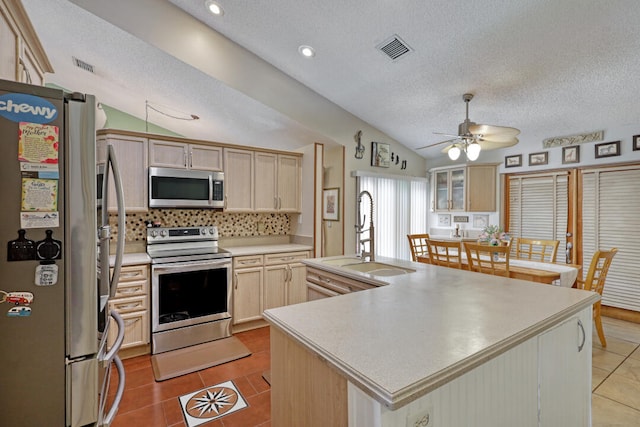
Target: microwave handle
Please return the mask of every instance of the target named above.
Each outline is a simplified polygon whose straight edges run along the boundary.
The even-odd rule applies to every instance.
[[[209,205],[212,205],[213,203],[213,177],[211,174],[208,176],[209,190]]]

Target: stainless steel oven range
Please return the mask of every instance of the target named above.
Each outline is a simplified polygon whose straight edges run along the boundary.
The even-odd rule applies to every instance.
[[[152,341],[151,352],[155,354],[177,349],[231,336],[231,254],[218,246],[218,229],[214,226],[202,227],[170,228],[147,228],[147,252],[152,259],[151,306]]]

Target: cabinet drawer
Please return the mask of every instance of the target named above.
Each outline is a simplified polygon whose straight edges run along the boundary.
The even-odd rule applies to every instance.
[[[121,349],[138,346],[139,345],[144,345],[149,343],[149,332],[150,328],[148,314],[148,310],[125,313],[120,316],[123,318],[125,328],[123,344],[122,343]],[[113,343],[117,335],[117,325],[113,319],[110,319],[111,325],[110,323],[108,342],[109,348]]]
[[[117,311],[122,314],[134,311],[144,310],[148,310],[148,298],[145,294],[144,296],[138,296],[126,298],[113,299],[109,301],[109,308]]]
[[[379,286],[351,279],[345,277],[309,267],[307,267],[306,280],[308,282],[333,291],[342,294],[375,288]]]
[[[233,268],[246,268],[251,267],[262,266],[264,261],[263,255],[250,255],[246,256],[233,257]]]
[[[144,296],[148,295],[148,280],[140,280],[138,281],[133,281],[119,282],[117,286],[116,291],[114,298],[119,298],[137,296]]]
[[[265,254],[265,265],[283,264],[294,263],[309,257],[309,251],[300,251],[298,252],[279,253],[269,254]]]
[[[148,277],[148,265],[133,265],[131,266],[123,266],[120,273],[119,282],[133,281],[142,280],[146,280]],[[110,270],[113,272],[113,269]]]

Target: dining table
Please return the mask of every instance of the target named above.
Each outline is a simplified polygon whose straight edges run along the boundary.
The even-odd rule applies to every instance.
[[[510,258],[509,263],[509,277],[512,278],[565,287],[572,287],[576,281],[577,276],[583,266],[574,264],[556,263],[543,262],[524,259]],[[428,255],[422,255],[417,257],[417,262],[432,264]],[[466,258],[466,254],[462,253],[462,258],[463,268],[467,268]]]

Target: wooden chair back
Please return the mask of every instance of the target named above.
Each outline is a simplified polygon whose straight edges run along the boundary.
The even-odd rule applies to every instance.
[[[462,255],[463,249],[460,241],[448,241],[428,239],[428,247],[429,257],[431,261],[431,264],[448,267],[461,269],[463,268],[462,259]]]
[[[509,260],[511,248],[510,245],[498,246],[492,246],[487,244],[467,242],[464,242],[468,265],[470,270],[482,273],[495,275],[509,277]]]
[[[429,233],[423,234],[411,234],[407,235],[411,251],[412,261],[418,262],[417,257],[424,255],[428,255],[428,245]]]
[[[555,262],[560,240],[549,240],[525,238],[516,238],[516,258],[521,259],[525,259],[543,262]]]
[[[585,280],[577,279],[577,288],[596,292],[602,295],[608,271],[614,256],[618,252],[617,247],[607,251],[598,250],[593,256]],[[600,341],[603,347],[607,347],[601,320],[601,301],[594,303],[594,320]]]

